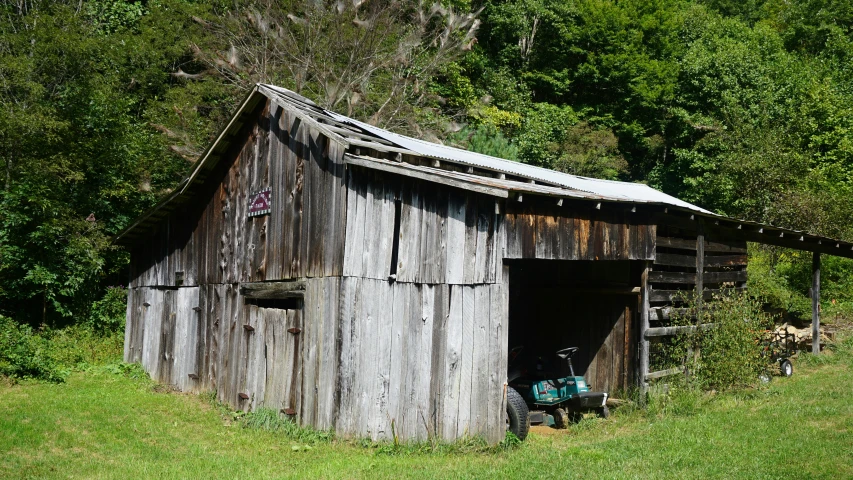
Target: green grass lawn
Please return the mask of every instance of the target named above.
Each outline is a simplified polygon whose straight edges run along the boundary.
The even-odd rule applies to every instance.
[[[853,360],[845,355],[816,366],[799,365],[792,379],[776,379],[764,389],[704,397],[695,402],[679,402],[664,414],[636,411],[616,412],[609,420],[588,419],[566,431],[536,429],[519,448],[487,451],[461,447],[423,453],[343,442],[317,443],[309,450],[301,443],[275,433],[241,427],[203,397],[159,392],[151,384],[100,368],[72,375],[65,384],[30,383],[0,386],[0,478],[361,478],[766,478],[853,478]]]

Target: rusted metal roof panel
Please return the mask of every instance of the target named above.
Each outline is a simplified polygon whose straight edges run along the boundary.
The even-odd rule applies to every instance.
[[[622,201],[670,205],[705,213],[711,212],[654,189],[644,184],[595,179],[573,175],[544,168],[490,156],[400,135],[321,108],[309,100],[303,99],[293,92],[282,88],[269,85],[262,85],[262,90],[283,97],[281,100],[299,107],[312,109],[345,124],[370,133],[415,155],[433,158],[487,170],[509,174],[556,186],[600,196],[609,199]]]

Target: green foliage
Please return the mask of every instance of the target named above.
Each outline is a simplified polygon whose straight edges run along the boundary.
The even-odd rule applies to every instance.
[[[5,7],[0,22],[0,231],[0,313],[32,325],[44,324],[56,327],[91,318],[91,304],[105,295],[107,285],[114,284],[128,256],[111,245],[109,239],[182,178],[188,164],[180,155],[185,147],[201,138],[205,144],[222,115],[213,111],[198,129],[193,115],[184,115],[181,107],[200,108],[206,103],[228,97],[208,83],[202,93],[175,82],[169,72],[195,67],[187,56],[191,51],[191,41],[202,37],[190,14],[204,14],[207,6],[167,0],[154,4],[105,0],[89,2],[31,2],[24,8]],[[182,138],[170,138],[166,131]],[[230,112],[231,104],[220,109]]]
[[[580,120],[574,110],[569,107],[560,107],[546,103],[536,103],[530,109],[524,112],[521,130],[517,137],[517,142],[520,158],[523,162],[546,167],[555,163],[559,157],[559,143],[563,140],[567,127],[575,124]]]
[[[611,131],[603,128],[594,128],[586,122],[581,122],[567,129],[562,139],[550,147],[560,156],[555,161],[552,168],[577,175],[603,179],[616,180],[623,176],[627,173],[628,165],[618,149],[618,139]]]
[[[141,1],[110,0],[92,0],[87,3],[88,12],[97,30],[103,33],[109,34],[123,29],[132,28],[138,25],[138,21],[145,13],[145,9]]]
[[[122,331],[125,324],[127,299],[127,290],[122,287],[108,287],[103,297],[99,300],[93,303],[89,320],[88,325],[92,330],[103,332],[117,332]]]
[[[481,124],[474,127],[465,127],[450,138],[451,144],[458,147],[480,153],[510,160],[518,160],[518,148],[507,140],[497,127],[492,124]]]
[[[724,292],[714,296],[712,301],[699,305],[689,301],[684,312],[676,314],[673,324],[713,324],[711,328],[701,329],[695,334],[681,334],[672,346],[695,378],[691,379],[704,389],[722,390],[753,385],[771,360],[764,357],[762,343],[766,331],[773,326],[773,319],[763,309],[761,301],[743,292]]]
[[[86,325],[72,325],[61,329],[45,331],[41,334],[45,339],[49,348],[48,352],[53,361],[67,369],[77,369],[119,362],[123,356],[124,336],[123,331],[103,331],[95,330]]]
[[[809,323],[812,313],[811,300],[809,294],[812,284],[812,254],[808,252],[756,245],[751,245],[748,287],[752,295],[758,297],[770,308],[786,312],[788,315]],[[853,316],[853,260],[826,255],[821,255],[821,314],[823,323],[847,323]]]
[[[33,379],[59,383],[64,381],[72,370],[113,363],[121,360],[123,348],[123,334],[117,331],[105,332],[97,332],[86,326],[80,325],[71,326],[58,330],[45,329],[36,332],[29,325],[22,325],[7,317],[0,316],[0,375],[14,379]]]
[[[51,382],[63,382],[67,376],[69,372],[51,357],[49,340],[33,332],[29,326],[19,325],[12,319],[0,316],[0,376],[10,377],[14,379],[26,379],[31,378],[45,380]]]

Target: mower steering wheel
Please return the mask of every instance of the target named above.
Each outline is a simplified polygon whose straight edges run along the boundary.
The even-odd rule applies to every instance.
[[[556,355],[562,359],[570,358],[573,354],[577,352],[578,348],[579,347],[569,347],[556,351]]]

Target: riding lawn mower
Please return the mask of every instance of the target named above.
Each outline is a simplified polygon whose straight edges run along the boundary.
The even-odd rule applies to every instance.
[[[510,350],[509,355],[506,422],[508,431],[513,432],[521,441],[526,438],[530,425],[545,425],[560,429],[567,428],[569,422],[578,422],[585,412],[596,412],[599,417],[606,418],[610,415],[606,403],[608,394],[603,392],[591,392],[583,376],[575,376],[571,358],[578,351],[577,347],[564,348],[556,352],[556,356],[565,362],[570,376],[561,376],[547,369],[547,362],[540,357],[537,359],[535,372],[529,372],[521,359],[522,345]]]

